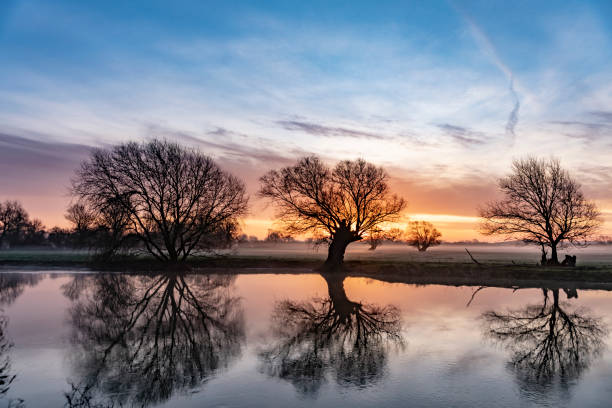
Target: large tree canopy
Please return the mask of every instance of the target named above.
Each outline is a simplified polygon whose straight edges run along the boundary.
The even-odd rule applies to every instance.
[[[567,171],[561,168],[559,161],[555,159],[545,160],[534,158],[513,161],[512,174],[499,180],[499,187],[506,197],[502,200],[490,203],[479,211],[484,220],[481,231],[487,235],[500,234],[551,248],[551,263],[558,263],[557,247],[565,242],[583,246],[601,224],[600,214],[594,203],[585,199],[580,184],[571,177]]]
[[[326,234],[330,241],[328,258],[326,264],[333,267],[342,264],[345,249],[349,243],[362,239],[383,223],[396,221],[405,206],[405,201],[389,191],[387,174],[384,170],[361,159],[351,161],[347,160],[339,163],[332,169],[323,164],[319,158],[313,156],[300,159],[295,165],[269,172],[260,179],[261,183],[260,195],[272,199],[278,210],[278,216],[289,232],[296,233],[312,232],[316,234]]]
[[[211,242],[226,232],[234,231],[239,218],[246,212],[247,202],[244,184],[233,176],[222,171],[211,158],[194,149],[188,149],[166,141],[154,140],[143,144],[131,142],[119,145],[109,149],[96,149],[90,158],[81,165],[73,182],[73,192],[88,208],[97,212],[104,218],[104,214],[122,212],[127,220],[125,233],[137,236],[148,252],[161,261],[183,261],[195,250],[214,246],[217,242]]]

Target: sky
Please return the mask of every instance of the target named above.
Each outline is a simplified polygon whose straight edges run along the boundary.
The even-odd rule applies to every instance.
[[[246,181],[251,198],[251,210],[244,222],[244,232],[262,237],[273,224],[273,207],[257,198],[258,178],[268,170],[294,163],[298,157],[316,153],[332,166],[337,160],[362,158],[387,168],[393,190],[408,200],[406,219],[434,221],[447,240],[478,239],[478,206],[499,196],[495,182],[510,171],[511,160],[529,155],[556,157],[582,183],[585,194],[599,205],[605,221],[602,233],[612,234],[612,2],[608,1],[278,1],[70,1],[4,0],[0,2],[0,200],[17,199],[48,226],[68,224],[62,216],[71,199],[68,188],[75,169],[93,147],[107,147],[120,142],[161,137],[195,147],[215,158],[220,166]]]

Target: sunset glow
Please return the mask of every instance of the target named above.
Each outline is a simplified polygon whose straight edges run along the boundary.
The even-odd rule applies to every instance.
[[[75,170],[91,149],[129,140],[164,138],[192,146],[214,157],[219,165],[245,181],[250,195],[250,214],[244,221],[244,233],[261,237],[272,227],[274,210],[256,196],[261,174],[315,153],[331,164],[343,159],[363,158],[387,169],[393,190],[408,200],[406,218],[434,221],[446,240],[485,239],[477,233],[478,206],[497,197],[496,180],[508,172],[512,159],[527,155],[556,156],[583,185],[585,194],[603,208],[612,206],[611,132],[612,128],[611,13],[609,2],[564,2],[563,6],[549,8],[538,2],[524,2],[521,7],[501,2],[358,3],[349,10],[339,5],[324,8],[319,2],[289,4],[272,2],[260,7],[250,3],[176,6],[170,14],[158,3],[134,2],[119,7],[100,2],[86,7],[78,2],[8,1],[0,5],[0,46],[4,54],[0,68],[0,174],[0,200],[20,199],[29,213],[49,226],[67,226],[63,214],[71,199],[68,189]],[[610,211],[604,211],[603,234],[612,234]]]

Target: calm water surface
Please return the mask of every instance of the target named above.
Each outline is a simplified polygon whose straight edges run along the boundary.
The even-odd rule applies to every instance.
[[[355,278],[325,278],[319,275],[279,275],[267,274],[230,276],[174,275],[144,276],[113,274],[58,273],[5,273],[0,274],[1,333],[0,340],[0,405],[38,407],[170,406],[174,407],[307,406],[335,407],[340,406],[486,407],[495,406],[608,407],[612,398],[612,360],[609,331],[611,326],[612,292],[605,291],[483,288],[471,297],[478,288],[395,284]]]

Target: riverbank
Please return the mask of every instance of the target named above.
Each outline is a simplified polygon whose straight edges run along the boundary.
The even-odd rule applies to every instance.
[[[465,262],[447,261],[428,261],[424,262],[372,259],[364,260],[347,260],[341,273],[349,277],[369,278],[391,283],[424,284],[435,284],[459,286],[490,286],[512,288],[543,287],[552,288],[599,289],[612,290],[612,264],[588,265],[573,267],[540,267],[535,264],[501,263],[476,263],[471,260]],[[262,273],[283,274],[306,274],[319,273],[321,259],[275,256],[255,256],[221,255],[192,258],[183,265],[173,266],[163,265],[149,257],[132,257],[103,262],[94,261],[87,253],[77,252],[29,251],[31,252],[0,252],[0,271],[29,270],[33,269],[54,270],[76,269],[86,271],[138,273],[157,273],[165,271],[216,274],[258,274]]]

